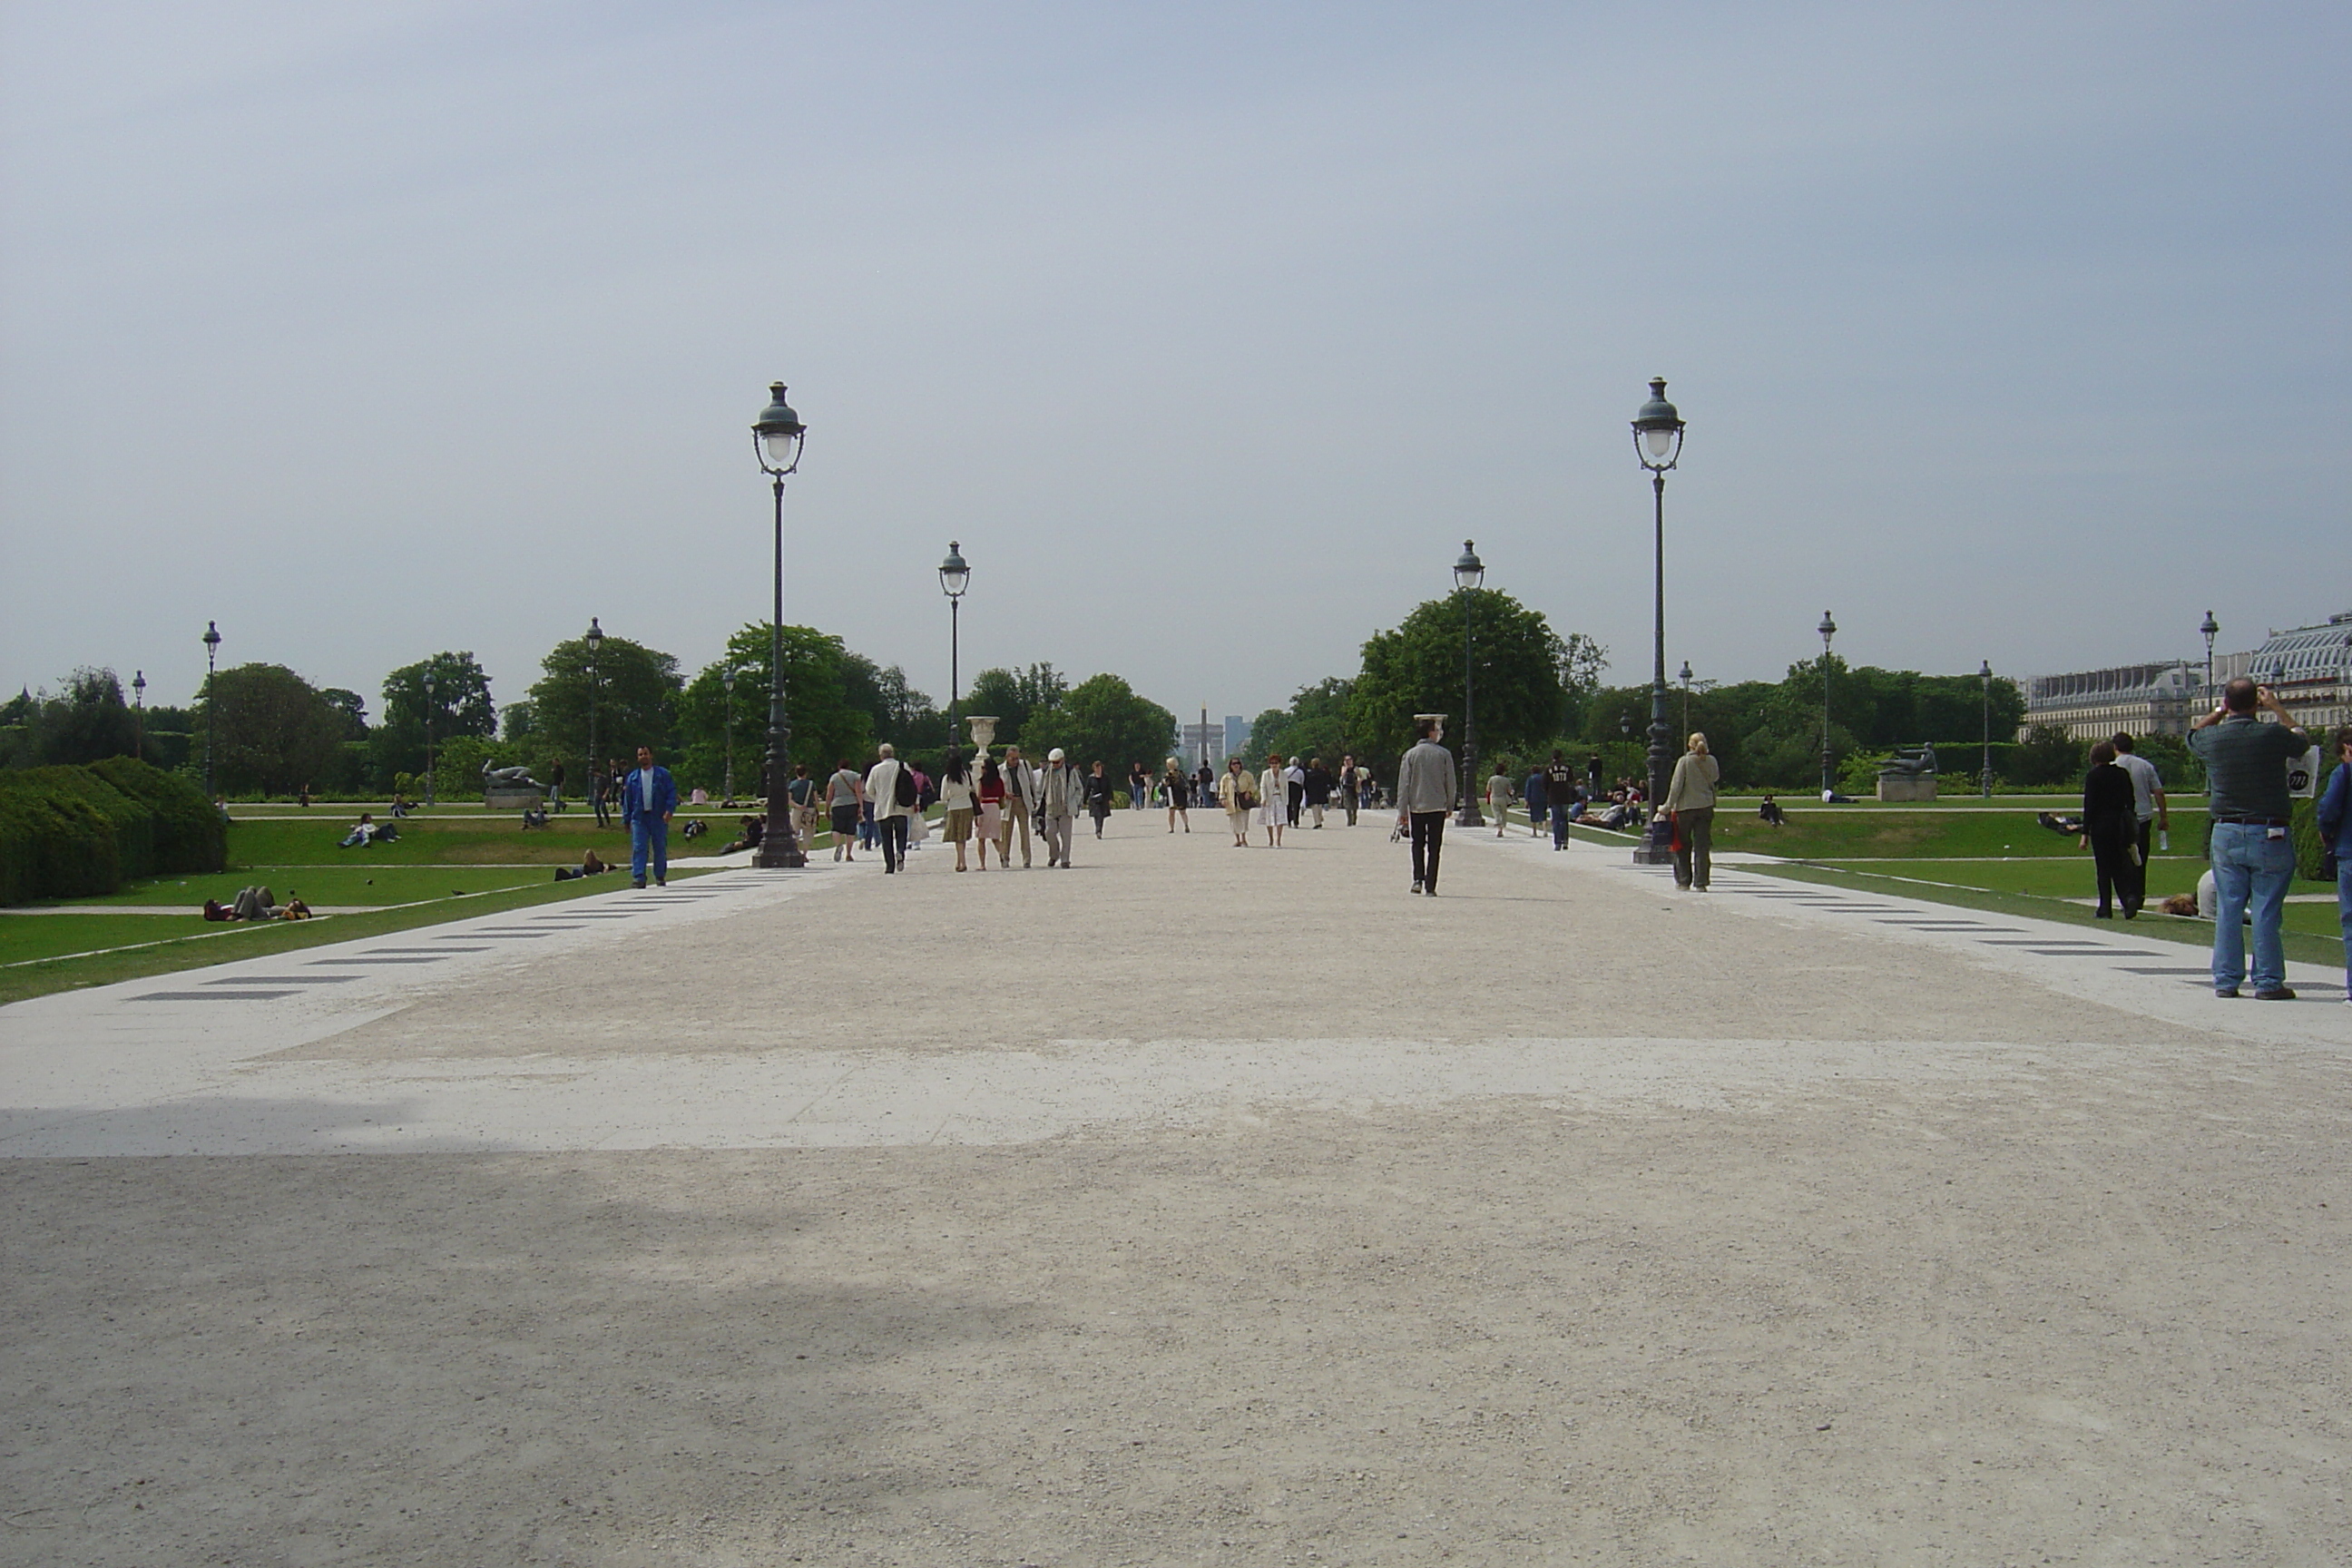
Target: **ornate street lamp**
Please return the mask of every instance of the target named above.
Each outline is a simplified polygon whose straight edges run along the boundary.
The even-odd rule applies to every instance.
[[[143,693],[147,684],[144,679],[143,670],[137,670],[134,675],[133,688],[136,739],[135,743],[138,756],[144,762],[143,733]]]
[[[804,441],[805,426],[786,401],[786,384],[779,383],[771,385],[771,401],[753,426],[756,454],[762,471],[771,477],[773,500],[774,566],[765,827],[753,864],[767,868],[799,868],[808,864],[793,829],[788,787],[790,729],[785,706],[782,674],[783,644],[782,624],[783,592],[782,508],[786,477],[796,471]]]
[[[2216,700],[2214,693],[2213,654],[2214,642],[2220,628],[2210,608],[2199,628],[2206,644],[2204,700],[2209,703]]]
[[[1980,778],[1980,795],[1982,798],[1990,798],[1992,793],[1993,773],[1990,751],[1990,692],[1993,675],[1988,659],[1980,661],[1980,675],[1983,689],[1983,748]]]
[[[422,679],[425,700],[425,723],[426,760],[425,805],[431,806],[436,805],[435,784],[433,719],[436,698],[436,683],[434,672],[428,668]]]
[[[960,603],[968,586],[970,569],[960,553],[960,542],[951,541],[949,552],[938,569],[941,588],[951,605],[951,664],[949,741],[951,749],[956,745],[960,689]]]
[[[216,650],[222,640],[215,622],[208,621],[207,630],[202,639],[207,649],[207,676],[205,684],[206,731],[205,752],[205,793],[209,798],[215,798],[214,765],[214,736],[217,727],[217,705],[214,698],[214,678],[216,668]]]
[[[1666,794],[1670,728],[1667,718],[1664,609],[1663,500],[1666,473],[1676,467],[1686,427],[1674,405],[1665,398],[1665,379],[1652,378],[1650,399],[1643,405],[1631,425],[1638,462],[1653,478],[1654,510],[1654,677],[1649,739],[1646,799],[1650,828],[1634,850],[1635,864],[1670,864],[1672,824],[1659,806]]]
[[[732,700],[737,670],[730,663],[722,670],[722,686],[724,694],[725,760],[724,796],[729,806],[734,805],[733,770],[734,710]]]
[[[1462,601],[1465,627],[1465,691],[1462,763],[1463,778],[1463,799],[1456,825],[1465,827],[1482,827],[1485,822],[1478,807],[1475,783],[1475,745],[1472,695],[1472,613],[1475,604],[1473,594],[1482,585],[1485,570],[1471,541],[1465,540],[1464,549],[1454,568],[1454,582]]]
[[[1826,609],[1817,630],[1823,643],[1822,670],[1824,689],[1823,707],[1823,732],[1822,756],[1822,798],[1826,803],[1834,795],[1833,753],[1831,737],[1830,684],[1831,677],[1831,644],[1837,628],[1830,613]]]
[[[1683,718],[1683,732],[1686,738],[1690,731],[1690,697],[1694,672],[1686,658],[1681,666],[1678,676],[1684,697]]]
[[[592,810],[597,815],[599,826],[605,826],[605,791],[609,783],[599,763],[597,739],[598,657],[604,636],[597,617],[592,616],[591,626],[583,637],[587,651],[586,667],[589,700],[589,718],[587,776],[591,795]]]

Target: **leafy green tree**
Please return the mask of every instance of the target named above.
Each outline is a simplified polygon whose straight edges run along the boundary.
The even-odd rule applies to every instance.
[[[1139,762],[1154,772],[1174,747],[1177,724],[1172,712],[1136,693],[1123,678],[1101,673],[1066,690],[1054,704],[1029,714],[1022,744],[1025,754],[1033,750],[1039,757],[1058,745],[1082,771],[1098,759],[1106,764],[1106,773],[1123,781],[1129,763]]]
[[[45,692],[30,721],[37,761],[46,763],[84,764],[107,757],[133,755],[138,748],[138,721],[125,701],[119,680],[112,669],[78,668],[63,679],[60,691],[52,697]]]
[[[278,665],[254,663],[218,671],[195,710],[199,728],[194,754],[201,760],[204,730],[213,732],[216,789],[225,794],[289,795],[334,776],[339,767],[345,716],[296,672]]]
[[[1352,742],[1349,727],[1349,707],[1356,682],[1350,679],[1328,678],[1318,683],[1298,689],[1289,708],[1270,710],[1258,716],[1252,728],[1246,756],[1254,763],[1273,752],[1286,756],[1319,757],[1328,765],[1336,765],[1341,755],[1361,749]]]
[[[1470,614],[1476,739],[1483,752],[1530,748],[1557,734],[1568,699],[1561,679],[1571,651],[1541,615],[1497,590],[1480,589],[1423,602],[1395,630],[1378,633],[1363,645],[1363,667],[1349,696],[1348,732],[1364,742],[1361,750],[1387,760],[1409,746],[1413,712],[1442,711],[1454,715],[1448,734],[1460,736],[1464,689],[1464,615]]]
[[[864,656],[851,651],[844,654],[842,674],[844,701],[868,717],[872,742],[888,742],[901,752],[933,752],[943,748],[948,741],[948,718],[925,693],[910,686],[901,667],[882,668]],[[963,712],[983,711],[966,704]]]
[[[364,741],[368,738],[369,727],[366,721],[366,700],[362,695],[345,689],[327,688],[320,690],[320,697],[344,716],[342,738],[346,742]]]
[[[1068,690],[1067,683],[1050,663],[1037,661],[1018,671],[997,668],[983,670],[974,678],[961,708],[962,712],[993,714],[1000,720],[995,731],[998,742],[1025,743],[1022,730],[1034,712],[1056,704]]]
[[[596,658],[593,689],[586,642],[578,637],[559,643],[542,658],[542,675],[527,692],[533,710],[532,730],[524,742],[524,757],[543,780],[558,762],[566,768],[566,792],[575,797],[585,795],[592,695],[600,760],[629,762],[638,745],[648,745],[666,756],[673,738],[680,679],[675,657],[614,635],[606,634]]]
[[[671,768],[681,788],[723,789],[729,729],[732,726],[737,794],[761,798],[768,731],[771,628],[752,622],[730,636],[725,655],[699,671],[678,697],[677,754]],[[844,755],[862,763],[874,742],[871,716],[849,702],[845,676],[854,658],[837,637],[804,626],[784,626],[785,686],[792,759],[821,778]],[[730,704],[724,674],[730,663],[737,670]]]
[[[426,763],[428,700],[425,677],[431,675],[430,736],[435,746],[463,736],[488,738],[496,734],[496,719],[487,675],[469,651],[438,653],[426,659],[394,669],[384,679],[383,721],[370,733],[372,763],[380,780],[388,785],[396,773],[421,773]]]

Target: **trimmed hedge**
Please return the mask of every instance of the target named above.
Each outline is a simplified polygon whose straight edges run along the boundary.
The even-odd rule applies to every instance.
[[[0,897],[13,903],[45,897],[96,896],[116,890],[123,880],[113,826],[96,807],[74,794],[13,785],[13,781],[0,780]]]
[[[221,870],[226,864],[226,826],[196,782],[128,756],[93,762],[88,770],[123,795],[144,804],[155,814],[154,849],[156,874],[206,873]]]
[[[49,767],[0,772],[0,901],[101,895],[118,889],[126,879],[178,871],[218,871],[226,863],[226,830],[198,788],[133,759],[117,758],[89,767]]]

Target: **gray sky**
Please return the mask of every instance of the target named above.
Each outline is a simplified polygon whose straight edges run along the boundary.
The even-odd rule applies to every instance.
[[[949,616],[932,570],[952,537],[973,564],[961,668],[1045,658],[1077,675],[1113,668],[1174,710],[1253,713],[1356,663],[1361,639],[1441,590],[1467,535],[1501,588],[1610,646],[1612,681],[1647,673],[1650,496],[1625,428],[1652,374],[1668,376],[1691,433],[1669,492],[1668,660],[1720,680],[1771,675],[1812,652],[1824,606],[1855,662],[2020,673],[2194,653],[2209,606],[2229,648],[2352,605],[2347,570],[2348,11],[2326,5],[1269,5],[252,3],[10,0],[0,41],[0,687],[44,683],[81,663],[146,668],[159,701],[194,692],[210,617],[229,661],[274,660],[376,700],[384,670],[446,647],[475,649],[509,700],[589,617],[699,667],[768,603],[768,497],[746,431],[775,378],[813,430],[788,505],[788,618],[824,626],[946,700]]]

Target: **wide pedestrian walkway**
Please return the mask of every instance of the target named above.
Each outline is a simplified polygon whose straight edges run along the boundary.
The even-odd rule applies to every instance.
[[[1624,864],[1624,849],[1452,835],[1439,899],[1410,898],[1404,851],[1374,816],[1244,852],[1203,812],[1188,837],[1139,813],[1077,840],[1076,868],[957,873],[936,843],[892,879],[874,864],[715,877],[0,1008],[16,1502],[0,1562],[247,1561],[911,1563],[2315,1562],[2345,1556],[2346,1042],[2352,1013],[2310,971],[2305,1004],[2220,1003],[2194,981],[2196,948],[1788,882],[1726,866],[1705,898]]]

